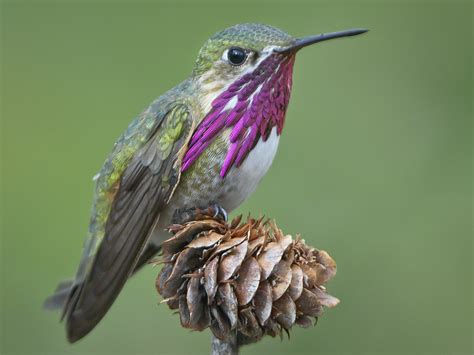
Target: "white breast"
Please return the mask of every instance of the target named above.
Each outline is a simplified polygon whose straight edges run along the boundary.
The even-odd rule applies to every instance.
[[[276,154],[280,137],[277,135],[276,128],[274,128],[265,142],[260,139],[256,146],[250,152],[240,167],[233,167],[229,172],[225,179],[225,188],[221,195],[221,200],[222,206],[231,211],[237,207],[253,193],[260,181],[267,172],[271,165]]]
[[[235,209],[253,193],[271,165],[278,147],[279,138],[274,127],[268,138],[264,143],[261,139],[250,152],[240,167],[233,166],[223,180],[219,173],[226,151],[222,151],[223,156],[205,157],[208,164],[213,158],[216,166],[203,175],[196,170],[192,170],[182,178],[167,208],[161,214],[159,222],[156,227],[152,237],[153,243],[158,245],[170,235],[163,230],[171,224],[171,218],[176,208],[191,207],[204,207],[216,202],[228,212]]]

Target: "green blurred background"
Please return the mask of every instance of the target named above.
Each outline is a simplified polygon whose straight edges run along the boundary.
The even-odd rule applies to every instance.
[[[72,346],[66,342],[59,314],[43,312],[40,305],[59,280],[74,274],[88,222],[93,185],[92,180],[122,129],[153,99],[185,78],[190,72],[199,47],[214,32],[239,22],[263,22],[277,26],[297,36],[355,27],[369,27],[368,35],[316,45],[300,53],[295,66],[293,93],[283,137],[274,165],[256,193],[238,211],[273,216],[287,233],[301,233],[309,243],[329,251],[338,263],[338,275],[328,286],[330,292],[343,300],[338,307],[327,311],[314,329],[294,329],[290,341],[270,338],[242,350],[243,354],[368,354],[472,354],[472,139],[472,2],[341,2],[219,3],[61,2],[2,2],[2,159],[1,354],[208,354],[210,333],[192,333],[180,327],[178,317],[161,304],[153,286],[158,269],[148,268],[130,281],[104,320],[87,338]]]

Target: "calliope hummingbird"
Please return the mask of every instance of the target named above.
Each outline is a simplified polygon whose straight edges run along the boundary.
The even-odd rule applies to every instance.
[[[45,307],[49,309],[62,308],[69,342],[75,342],[88,334],[106,314],[131,274],[156,254],[162,242],[169,237],[166,227],[170,225],[177,210],[184,208],[203,208],[214,206],[216,212],[226,216],[226,211],[232,211],[248,198],[272,164],[283,129],[292,86],[292,72],[296,53],[306,46],[331,39],[362,34],[366,29],[354,29],[306,37],[297,39],[276,28],[261,24],[239,24],[217,33],[208,40],[200,50],[190,77],[158,98],[133,121],[118,140],[95,179],[96,187],[88,235],[74,281],[61,282],[55,294],[46,300]]]

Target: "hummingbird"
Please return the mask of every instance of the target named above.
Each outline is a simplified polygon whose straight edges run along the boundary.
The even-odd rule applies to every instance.
[[[177,211],[188,208],[203,208],[213,205],[213,211],[224,218],[251,195],[272,164],[283,129],[292,86],[292,76],[296,53],[304,47],[327,40],[362,34],[367,29],[354,29],[295,38],[277,28],[268,25],[251,23],[235,25],[217,33],[207,40],[200,50],[190,77],[152,102],[128,127],[115,144],[99,173],[94,178],[96,186],[87,239],[84,244],[82,256],[74,280],[60,283],[55,293],[45,301],[45,309],[63,309],[61,320],[65,318],[67,339],[72,343],[86,336],[105,315],[131,275],[157,254],[163,241],[170,237],[166,229],[172,223]]]

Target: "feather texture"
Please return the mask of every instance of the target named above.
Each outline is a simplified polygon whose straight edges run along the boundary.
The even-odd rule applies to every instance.
[[[180,176],[180,170],[177,166],[178,152],[187,142],[192,124],[187,107],[183,105],[177,105],[167,114],[154,134],[133,157],[122,175],[105,226],[105,233],[85,279],[77,288],[66,304],[65,313],[67,321],[67,331],[69,340],[73,342],[87,334],[102,318],[110,307],[134,268],[161,211],[166,204]]]
[[[230,138],[230,146],[220,172],[222,179],[228,173],[232,166],[240,166],[248,154],[253,148],[260,138],[266,141],[273,127],[277,127],[278,136],[282,132],[286,110],[290,97],[292,82],[292,72],[294,61],[294,55],[288,55],[272,53],[266,58],[251,72],[243,75],[225,89],[211,104],[212,108],[197,128],[190,141],[189,148],[184,157],[182,171],[186,171],[198,158],[219,133],[226,129],[231,129]]]

